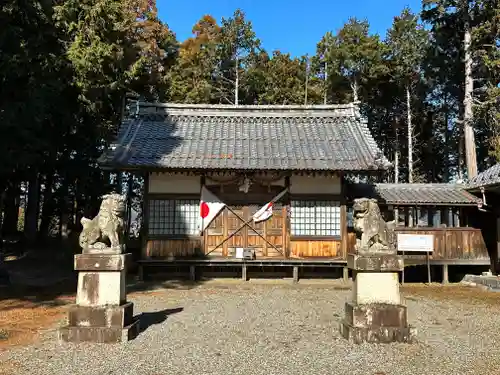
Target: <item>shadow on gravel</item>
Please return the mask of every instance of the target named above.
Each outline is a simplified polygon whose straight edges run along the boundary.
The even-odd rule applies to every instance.
[[[170,315],[178,313],[183,311],[182,307],[171,309],[166,309],[159,311],[153,312],[143,313],[138,316],[139,322],[140,320],[139,327],[139,334],[145,331],[151,326],[163,323]]]

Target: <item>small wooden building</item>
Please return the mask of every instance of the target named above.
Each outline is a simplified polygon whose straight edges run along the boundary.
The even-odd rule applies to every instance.
[[[488,263],[480,231],[469,225],[466,212],[477,209],[478,200],[458,186],[416,185],[394,186],[381,184],[373,186],[349,183],[347,177],[381,174],[391,166],[378,147],[356,105],[284,106],[243,106],[139,103],[134,114],[124,120],[115,143],[100,158],[101,167],[118,171],[131,171],[144,176],[145,184],[142,259],[176,261],[190,259],[233,260],[237,248],[254,249],[257,261],[278,261],[290,264],[298,260],[303,266],[308,262],[323,262],[340,265],[345,264],[348,251],[353,251],[355,239],[349,225],[348,211],[354,197],[375,194],[388,209],[398,208],[399,231],[433,232],[436,236],[436,251],[433,261],[467,264]],[[203,233],[199,234],[200,194],[203,185],[227,205]],[[273,205],[273,216],[268,220],[255,224],[250,220],[253,214],[285,188],[288,192]]]
[[[476,195],[482,200],[480,209],[477,215],[478,225],[482,230],[489,251],[491,262],[491,271],[496,274],[500,274],[500,266],[499,262],[500,254],[500,164],[496,164],[488,169],[480,173],[469,181],[467,185],[467,190],[471,193]]]
[[[434,238],[434,252],[431,259],[434,264],[475,265],[482,265],[489,264],[489,260],[487,248],[480,225],[481,221],[479,210],[483,200],[465,190],[467,186],[463,184],[434,183],[420,184],[396,184],[380,183],[378,184],[352,184],[346,190],[350,192],[349,202],[356,197],[370,197],[378,199],[382,214],[389,220],[396,220],[398,233],[421,234],[432,234]],[[407,257],[407,263],[411,263],[411,258]],[[417,259],[422,257],[411,257]]]

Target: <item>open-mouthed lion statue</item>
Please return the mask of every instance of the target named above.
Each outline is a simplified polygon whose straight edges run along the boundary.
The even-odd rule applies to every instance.
[[[357,234],[358,239],[356,245],[357,251],[361,253],[391,252],[396,252],[395,245],[395,221],[385,222],[382,216],[376,199],[364,198],[359,198],[354,200],[353,209],[354,228]]]
[[[114,193],[103,196],[99,212],[92,220],[84,217],[81,220],[83,229],[79,237],[79,245],[84,249],[91,248],[104,250],[109,247],[118,249],[123,243],[123,234],[125,210],[125,197],[119,194]]]

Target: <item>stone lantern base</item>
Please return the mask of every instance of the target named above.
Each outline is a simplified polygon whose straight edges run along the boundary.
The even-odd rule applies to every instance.
[[[403,258],[395,254],[372,254],[368,255],[348,254],[348,267],[352,269],[354,282],[352,301],[346,302],[345,309],[345,317],[340,325],[340,332],[343,337],[355,343],[370,342],[370,343],[413,342],[417,331],[408,325],[407,316],[407,307],[403,304],[399,289],[398,271],[403,270]]]
[[[68,342],[77,342],[116,343],[130,340],[136,337],[139,331],[139,321],[133,317],[133,303],[126,301],[126,266],[131,254],[106,253],[90,251],[82,254],[75,255],[75,270],[79,271],[76,304],[69,309],[68,325],[59,329],[59,339]]]

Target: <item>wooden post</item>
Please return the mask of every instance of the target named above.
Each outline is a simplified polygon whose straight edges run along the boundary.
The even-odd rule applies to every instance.
[[[244,281],[248,281],[247,274],[247,267],[246,263],[243,262],[242,265],[242,280]]]
[[[430,252],[428,251],[426,252],[427,264],[428,282],[429,286],[430,285],[432,281],[431,279],[431,275],[430,258]]]
[[[291,195],[290,186],[291,188],[290,176],[285,176],[284,180],[285,182],[285,186],[288,190],[288,195],[287,193],[285,203],[284,210],[285,208],[284,217],[284,231],[283,248],[283,252],[285,255],[285,259],[289,258],[291,253],[290,239],[291,233],[290,216],[287,214],[290,212],[291,200]]]
[[[442,273],[442,283],[444,284],[448,284],[449,282],[448,268],[448,264],[443,264]]]
[[[149,256],[147,243],[148,245],[149,219],[149,181],[150,173],[146,172],[144,175],[144,180],[143,199],[142,212],[141,235],[142,254],[141,258],[146,260]]]
[[[298,266],[293,266],[293,281],[294,283],[298,283],[299,279],[299,271]]]
[[[349,279],[349,268],[347,267],[343,267],[343,281],[347,283]]]
[[[191,281],[195,281],[196,279],[196,266],[194,265],[190,265],[190,279]]]
[[[402,278],[402,285],[404,285],[405,281],[405,269],[404,265],[405,259],[405,252],[403,249],[402,253],[403,261]]]
[[[347,205],[346,207],[347,200],[345,192],[344,180],[343,175],[340,175],[341,191],[341,204],[340,211],[341,239],[341,243],[342,259],[347,260],[348,231],[347,228]]]
[[[139,264],[138,267],[138,280],[142,282],[143,280],[144,282],[144,266],[141,264]]]

